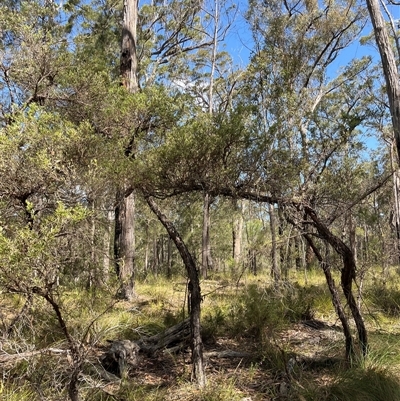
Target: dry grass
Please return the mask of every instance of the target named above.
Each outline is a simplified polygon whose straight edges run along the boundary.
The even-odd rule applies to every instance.
[[[110,339],[134,339],[161,331],[181,320],[187,313],[185,302],[186,292],[186,281],[180,277],[173,280],[151,279],[137,285],[138,298],[132,303],[122,302],[114,303],[112,293],[92,295],[79,291],[64,294],[62,301],[63,311],[74,336],[86,344],[87,358],[80,381],[80,390],[83,400],[129,401],[176,400],[198,401],[283,400],[347,400],[343,395],[346,391],[358,400],[356,387],[380,379],[380,391],[391,401],[397,393],[399,384],[395,374],[400,363],[397,350],[400,340],[400,318],[377,307],[373,297],[365,299],[365,312],[374,317],[367,319],[371,342],[371,356],[369,360],[350,369],[344,360],[344,339],[330,303],[329,294],[323,284],[323,276],[316,271],[307,275],[307,287],[304,274],[292,275],[292,284],[276,290],[268,282],[252,276],[244,275],[239,283],[227,279],[209,280],[202,282],[204,348],[206,356],[207,387],[201,391],[191,381],[190,350],[176,355],[158,353],[152,357],[142,356],[137,367],[123,380],[105,381],[98,372],[98,357]],[[1,368],[3,380],[0,386],[0,400],[41,400],[56,401],[66,399],[65,387],[70,374],[68,360],[64,355],[48,355],[24,360]],[[3,350],[12,353],[43,346],[65,345],[48,308],[42,302],[36,302],[19,324],[14,334],[3,341]],[[4,327],[14,316],[12,306],[22,307],[24,301],[16,297],[6,298],[3,293],[2,304],[7,312]],[[306,314],[325,322],[323,328],[311,328],[300,321]],[[248,357],[222,358],[215,356],[217,352],[227,350],[246,352]],[[33,318],[35,323],[32,327],[26,327],[25,321]],[[342,379],[348,373],[355,377],[352,381]],[[367,296],[370,286],[374,285],[373,281],[365,284]],[[207,352],[214,352],[213,356],[207,357]],[[373,401],[372,397],[359,400]]]

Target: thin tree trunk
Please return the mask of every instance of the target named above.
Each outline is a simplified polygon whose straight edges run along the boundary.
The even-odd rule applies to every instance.
[[[206,383],[205,372],[203,358],[203,345],[201,335],[200,316],[201,318],[201,305],[202,299],[198,273],[195,261],[188,249],[181,236],[173,224],[160,210],[158,206],[150,196],[145,195],[145,198],[150,208],[164,226],[179,252],[186,268],[189,280],[188,288],[189,292],[190,320],[191,332],[192,367],[192,375],[200,387],[204,387]]]
[[[392,145],[390,151],[391,159],[391,167],[393,172],[394,170],[393,177],[393,183],[394,205],[394,212],[393,225],[395,230],[396,238],[396,259],[398,264],[400,264],[400,171],[398,167],[398,163],[396,163],[394,156],[393,146]]]
[[[342,324],[344,334],[345,338],[346,350],[346,356],[348,360],[350,358],[354,347],[354,343],[353,338],[351,334],[350,326],[339,297],[335,283],[333,278],[331,272],[329,265],[323,258],[317,247],[315,245],[310,235],[304,233],[304,237],[316,256],[324,273],[329,290],[331,294],[332,302],[338,317]]]
[[[211,247],[210,240],[210,210],[211,198],[209,193],[205,190],[203,204],[203,217],[202,240],[202,261],[201,274],[203,278],[207,278],[208,271],[212,269]],[[214,19],[214,24],[212,48],[211,62],[210,80],[208,98],[208,111],[210,116],[213,117],[214,98],[213,100],[214,82],[214,77],[216,65],[218,45],[218,36],[219,14],[219,7],[218,0],[215,0]]]
[[[210,233],[210,207],[211,201],[210,194],[206,192],[204,195],[203,212],[202,247],[202,269],[201,273],[203,278],[207,278],[208,271],[213,269],[212,262],[211,252]]]
[[[157,275],[157,274],[159,267],[159,257],[157,243],[157,238],[156,235],[153,239],[153,263],[152,268],[153,274]]]
[[[110,249],[111,233],[112,223],[114,220],[114,211],[108,211],[107,214],[107,218],[105,230],[103,240],[103,268],[102,281],[103,283],[107,283],[109,278],[110,268]]]
[[[281,278],[278,260],[277,238],[276,235],[276,221],[275,208],[273,204],[269,204],[270,227],[271,233],[271,252],[272,264],[271,273],[273,278],[275,282],[278,282]]]
[[[358,259],[357,246],[356,225],[353,218],[352,212],[350,209],[348,217],[349,231],[349,239],[350,249],[353,251],[354,259],[357,266]]]
[[[69,331],[61,312],[60,307],[54,299],[52,294],[38,287],[33,287],[32,292],[42,297],[49,303],[56,315],[58,323],[67,341],[69,348],[71,352],[73,363],[73,372],[71,376],[70,380],[68,384],[68,394],[71,401],[79,401],[79,375],[82,370],[82,364],[83,360],[82,355],[82,350],[77,341],[74,339]]]
[[[232,256],[236,265],[238,265],[240,262],[242,254],[242,248],[243,226],[243,220],[242,205],[240,201],[233,200],[234,210],[234,219],[232,225]]]
[[[88,290],[94,286],[92,285],[98,286],[100,283],[97,270],[97,264],[96,241],[96,223],[94,214],[95,212],[95,204],[94,200],[90,200],[90,206],[92,214],[90,219],[91,229],[91,237],[90,241],[91,253],[89,273],[86,287]]]
[[[172,275],[172,241],[170,237],[168,235],[167,250],[167,278],[170,278]]]
[[[312,268],[313,264],[314,256],[315,256],[312,250],[312,249],[308,243],[306,243],[305,246],[305,261],[306,269],[309,270]]]
[[[300,235],[296,235],[294,238],[295,250],[295,266],[297,271],[300,271],[304,265],[303,261],[305,259],[303,250],[302,241]]]
[[[278,204],[277,211],[278,212],[277,217],[275,214],[275,224],[278,228],[278,236],[276,241],[277,247],[279,251],[279,257],[280,275],[282,275],[282,271],[285,278],[287,278],[287,269],[286,260],[285,249],[283,241],[284,233],[284,227],[283,225],[284,219],[281,205]],[[279,241],[279,245],[278,247],[278,243]]]
[[[367,333],[363,319],[352,291],[352,284],[356,277],[356,265],[353,253],[349,247],[339,238],[332,233],[329,229],[318,217],[313,209],[308,206],[305,206],[305,212],[311,219],[321,238],[322,238],[328,242],[342,258],[343,262],[343,267],[341,271],[341,285],[348,305],[352,314],[357,329],[360,346],[363,355],[366,356],[368,349],[368,340]]]

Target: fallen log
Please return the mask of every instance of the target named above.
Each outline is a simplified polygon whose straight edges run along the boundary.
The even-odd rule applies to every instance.
[[[135,367],[138,362],[138,353],[142,352],[151,357],[156,352],[163,349],[167,352],[178,352],[189,345],[190,335],[190,325],[189,318],[157,334],[149,337],[144,337],[137,341],[124,340],[110,341],[111,345],[104,354],[100,357],[100,361],[105,370],[119,377],[124,377],[129,367]]]
[[[185,319],[185,320],[169,328],[162,332],[152,336],[140,339],[137,343],[140,348],[140,350],[144,352],[149,355],[153,355],[157,351],[161,349],[165,349],[171,352],[174,348],[176,352],[189,344],[190,334],[190,323],[189,319]]]

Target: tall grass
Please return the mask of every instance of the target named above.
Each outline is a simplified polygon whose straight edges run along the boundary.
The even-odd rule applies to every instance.
[[[210,383],[202,391],[189,382],[190,366],[184,363],[190,360],[189,354],[176,357],[176,365],[171,364],[175,373],[167,372],[173,382],[169,383],[163,378],[153,381],[145,371],[138,371],[107,393],[100,387],[90,386],[90,379],[102,381],[97,371],[88,369],[91,362],[83,369],[81,388],[82,399],[90,401],[132,400],[151,401],[178,399],[185,401],[238,401],[251,394],[251,400],[274,399],[301,401],[384,401],[400,400],[400,385],[393,368],[400,363],[398,355],[400,316],[400,290],[395,282],[387,286],[365,279],[363,298],[368,312],[379,313],[387,317],[376,330],[376,321],[369,320],[371,351],[370,359],[354,364],[350,370],[345,366],[321,366],[311,369],[300,362],[296,365],[291,378],[287,379],[287,364],[293,353],[293,343],[282,341],[287,330],[302,331],[302,325],[296,324],[305,319],[315,318],[332,321],[335,317],[329,292],[325,285],[322,273],[312,270],[305,279],[304,272],[290,272],[292,282],[275,285],[271,281],[245,275],[239,283],[226,276],[221,276],[219,281],[203,280],[202,291],[205,296],[202,305],[202,324],[205,350],[226,343],[226,347],[251,352],[252,360],[224,361],[216,359],[208,362],[206,374]],[[82,289],[65,292],[59,303],[73,337],[99,352],[108,340],[121,339],[135,340],[141,336],[155,334],[187,317],[186,300],[186,280],[183,276],[170,279],[149,277],[137,285],[138,299],[133,303],[119,301],[114,303],[113,292],[102,291],[88,292]],[[3,381],[0,385],[0,401],[41,400],[55,401],[65,396],[65,389],[70,373],[65,357],[53,355],[19,362],[9,369],[2,368]],[[9,340],[23,344],[17,351],[50,346],[62,347],[65,340],[52,311],[44,301],[36,298],[25,319],[17,326],[15,336]],[[326,344],[322,352],[331,355],[331,347],[335,347],[335,357],[343,350],[342,338]],[[305,348],[310,351],[314,345],[310,342],[296,349],[294,357],[300,357]],[[305,328],[301,340],[307,335],[319,337],[320,332]],[[14,304],[21,308],[16,298],[9,300],[9,311]],[[17,349],[6,349],[3,343],[3,350],[12,353]],[[156,358],[150,363],[159,363]]]
[[[400,400],[400,381],[389,371],[383,367],[372,367],[351,369],[344,372],[329,388],[329,392],[328,401],[396,401]]]

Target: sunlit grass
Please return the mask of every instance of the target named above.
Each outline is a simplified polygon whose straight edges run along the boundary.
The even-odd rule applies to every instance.
[[[246,350],[253,353],[253,361],[245,366],[238,360],[238,368],[230,372],[218,367],[221,361],[217,360],[207,365],[208,386],[200,391],[190,380],[190,367],[180,368],[172,383],[147,383],[136,380],[135,374],[116,388],[112,396],[98,388],[82,389],[82,396],[94,401],[119,399],[148,401],[167,400],[171,394],[185,401],[237,401],[247,396],[246,390],[252,382],[256,389],[251,398],[256,401],[265,397],[282,397],[280,384],[285,373],[288,360],[293,351],[290,344],[280,340],[282,335],[294,326],[301,331],[301,321],[314,318],[339,325],[322,271],[314,269],[307,271],[290,271],[290,280],[275,285],[266,271],[255,276],[247,272],[234,276],[222,273],[201,282],[203,298],[202,307],[202,331],[206,350],[223,339],[238,344],[246,344]],[[354,361],[352,370],[340,365],[309,370],[300,363],[295,369],[292,383],[285,396],[292,400],[349,401],[393,400],[399,397],[397,372],[400,362],[398,351],[400,340],[400,282],[397,271],[393,268],[390,272],[391,280],[385,283],[378,280],[373,269],[365,276],[361,305],[369,332],[370,354],[366,360]],[[78,289],[61,292],[60,308],[70,331],[74,338],[92,347],[105,346],[108,340],[123,339],[133,340],[158,333],[188,317],[187,302],[187,281],[184,276],[175,276],[170,279],[149,276],[136,284],[137,298],[132,302],[115,300],[115,287],[93,291]],[[17,332],[27,348],[33,344],[38,348],[65,344],[65,338],[53,311],[43,299],[36,297],[29,312],[32,325],[26,325],[23,319]],[[64,387],[57,389],[61,393],[65,391],[68,373],[65,367],[55,365],[59,376],[49,377],[50,372],[34,368],[26,361],[16,365],[8,374],[36,384],[41,374],[46,395],[60,379]],[[37,400],[37,395],[31,386],[14,386],[13,382],[6,382],[1,387],[0,400]],[[340,335],[321,344],[325,356],[343,356],[344,338]],[[14,307],[19,311],[25,300],[15,295],[6,297],[2,293],[0,301],[10,311]],[[333,271],[340,296],[345,305],[340,285],[339,271]],[[301,345],[298,352],[307,351],[311,356],[313,343]],[[356,392],[363,385],[366,391]],[[266,380],[266,384],[262,386],[259,381]],[[182,361],[178,355],[176,365]],[[371,387],[376,387],[381,396]]]
[[[34,401],[39,400],[39,396],[32,390],[24,386],[17,386],[6,384],[0,381],[0,401]]]

